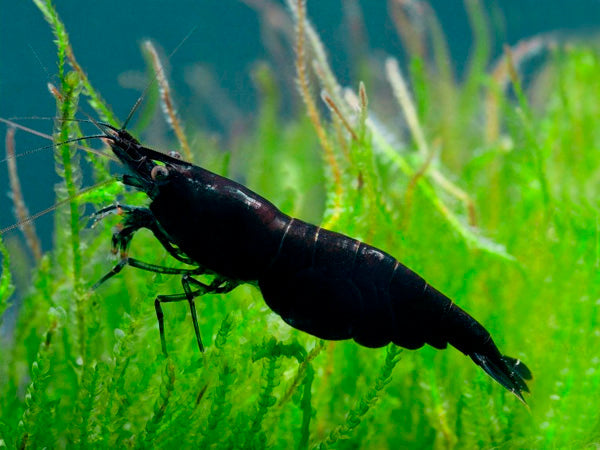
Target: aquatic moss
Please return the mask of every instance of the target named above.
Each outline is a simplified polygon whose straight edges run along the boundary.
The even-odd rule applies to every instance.
[[[10,270],[10,257],[9,253],[4,244],[0,238],[0,253],[2,256],[2,270],[0,280],[0,318],[8,306],[8,300],[11,296],[14,291],[14,287],[12,283],[12,278]]]

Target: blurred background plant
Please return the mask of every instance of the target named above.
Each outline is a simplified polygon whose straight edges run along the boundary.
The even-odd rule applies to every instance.
[[[391,253],[463,306],[488,328],[503,351],[526,362],[535,376],[527,409],[457,351],[367,349],[350,342],[324,342],[290,328],[268,310],[257,289],[245,285],[226,295],[205,296],[197,302],[207,353],[199,355],[185,304],[164,308],[171,358],[162,357],[152,300],[159,293],[180,292],[178,279],[128,269],[93,293],[88,287],[115,264],[108,256],[110,235],[119,218],[108,218],[92,230],[84,225],[87,212],[121,199],[124,203],[145,204],[144,195],[126,191],[111,179],[109,161],[93,155],[78,156],[75,146],[59,146],[54,154],[59,177],[52,251],[43,253],[32,226],[21,238],[15,230],[3,235],[0,289],[0,315],[4,311],[0,346],[0,442],[9,447],[170,447],[175,446],[388,448],[409,447],[464,448],[482,447],[535,448],[598,445],[600,412],[593,400],[600,395],[598,301],[600,246],[598,199],[600,133],[595,123],[600,107],[600,57],[592,40],[545,33],[505,47],[500,57],[493,56],[496,11],[475,0],[463,2],[473,33],[473,49],[458,75],[443,27],[427,1],[391,0],[386,5],[404,50],[400,58],[370,52],[360,3],[351,0],[344,5],[351,75],[341,84],[303,1],[244,0],[257,11],[268,62],[257,63],[251,73],[261,104],[251,115],[239,108],[212,71],[198,64],[184,73],[193,95],[184,115],[173,106],[182,103],[169,84],[168,57],[149,40],[142,44],[148,74],[128,73],[123,81],[142,89],[159,73],[130,129],[157,148],[176,148],[197,164],[245,183],[290,214],[365,240]],[[77,61],[63,23],[49,1],[34,0],[55,34],[59,72],[51,89],[60,119],[73,118],[80,104],[114,126],[121,124]],[[176,265],[149,233],[139,232],[131,248],[138,259]],[[8,157],[12,195],[21,219],[29,214],[19,188],[18,158]],[[80,123],[64,120],[54,130],[56,142],[83,135]],[[9,128],[6,139],[7,153],[23,151]],[[186,115],[219,124],[219,137]],[[99,185],[80,194],[81,186]]]

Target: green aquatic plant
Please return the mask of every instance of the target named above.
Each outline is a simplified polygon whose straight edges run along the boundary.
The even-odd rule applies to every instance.
[[[289,213],[365,240],[390,252],[456,301],[486,325],[502,349],[526,362],[535,374],[526,408],[455,350],[366,349],[351,342],[324,342],[287,326],[267,308],[257,289],[244,285],[225,295],[206,295],[196,302],[207,352],[199,354],[186,305],[173,304],[164,309],[170,357],[162,356],[153,303],[157,294],[181,291],[177,279],[127,268],[95,292],[88,288],[109,269],[111,229],[119,217],[107,217],[92,230],[82,226],[82,205],[106,206],[118,198],[129,204],[145,204],[146,197],[110,182],[107,163],[94,155],[77,158],[73,144],[56,148],[56,167],[63,181],[58,188],[54,247],[36,265],[29,290],[13,296],[17,268],[9,262],[16,233],[4,234],[1,241],[0,316],[7,331],[0,340],[0,445],[10,448],[120,447],[313,448],[556,448],[598,446],[600,411],[594,399],[600,397],[600,316],[599,309],[600,227],[598,189],[600,178],[600,56],[597,49],[580,44],[566,46],[538,37],[506,49],[498,61],[490,62],[490,37],[484,7],[476,0],[465,1],[476,43],[464,79],[458,82],[452,70],[443,30],[426,2],[390,2],[390,11],[409,56],[406,66],[393,59],[361,66],[364,82],[354,80],[355,91],[341,86],[329,64],[325,48],[310,21],[303,1],[288,1],[295,32],[295,74],[303,107],[295,118],[283,120],[278,113],[280,102],[297,94],[280,89],[270,65],[261,63],[254,75],[262,103],[251,131],[224,152],[204,132],[182,128],[174,108],[166,76],[148,94],[161,105],[179,142],[186,136],[192,159],[217,172],[241,180]],[[120,125],[75,59],[65,27],[50,1],[34,0],[55,33],[58,59],[57,117],[72,119],[79,103],[87,102],[102,121]],[[149,233],[140,232],[130,248],[135,258],[176,266]],[[522,61],[542,51],[549,53],[532,81],[523,82]],[[77,122],[58,120],[55,141],[83,136]],[[98,187],[80,193],[81,165],[89,163]],[[144,44],[149,66],[160,71],[161,60],[151,44]]]

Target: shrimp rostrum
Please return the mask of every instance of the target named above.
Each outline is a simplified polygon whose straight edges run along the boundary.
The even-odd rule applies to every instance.
[[[100,124],[114,153],[128,170],[121,180],[133,188],[144,191],[151,200],[148,208],[113,205],[96,213],[97,220],[113,210],[123,215],[122,227],[113,235],[113,247],[123,255],[118,264],[97,283],[96,287],[119,272],[126,265],[161,273],[181,275],[183,293],[159,296],[155,299],[162,349],[166,353],[162,303],[178,301],[189,301],[198,346],[203,350],[193,298],[211,292],[228,292],[241,283],[252,283],[258,286],[268,306],[289,325],[322,339],[333,340],[353,339],[360,345],[375,348],[391,343],[409,349],[417,349],[427,344],[442,350],[449,344],[468,356],[491,377],[523,401],[522,391],[529,392],[525,380],[531,379],[531,372],[521,361],[501,354],[489,333],[481,324],[417,274],[383,251],[339,233],[330,231],[284,214],[269,201],[238,183],[180,159],[177,154],[165,154],[143,146],[126,131]],[[128,257],[127,250],[134,233],[141,228],[148,228],[173,257],[191,266],[187,269],[169,268],[147,263]],[[214,280],[208,284],[195,279],[201,274],[214,274]]]

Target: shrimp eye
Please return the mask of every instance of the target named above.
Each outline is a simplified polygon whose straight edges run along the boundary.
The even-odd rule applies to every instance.
[[[181,159],[181,154],[179,152],[175,151],[169,151],[168,154],[171,157],[177,159]]]
[[[152,168],[151,172],[151,176],[152,180],[157,181],[163,180],[167,178],[169,174],[167,167],[157,165]]]

